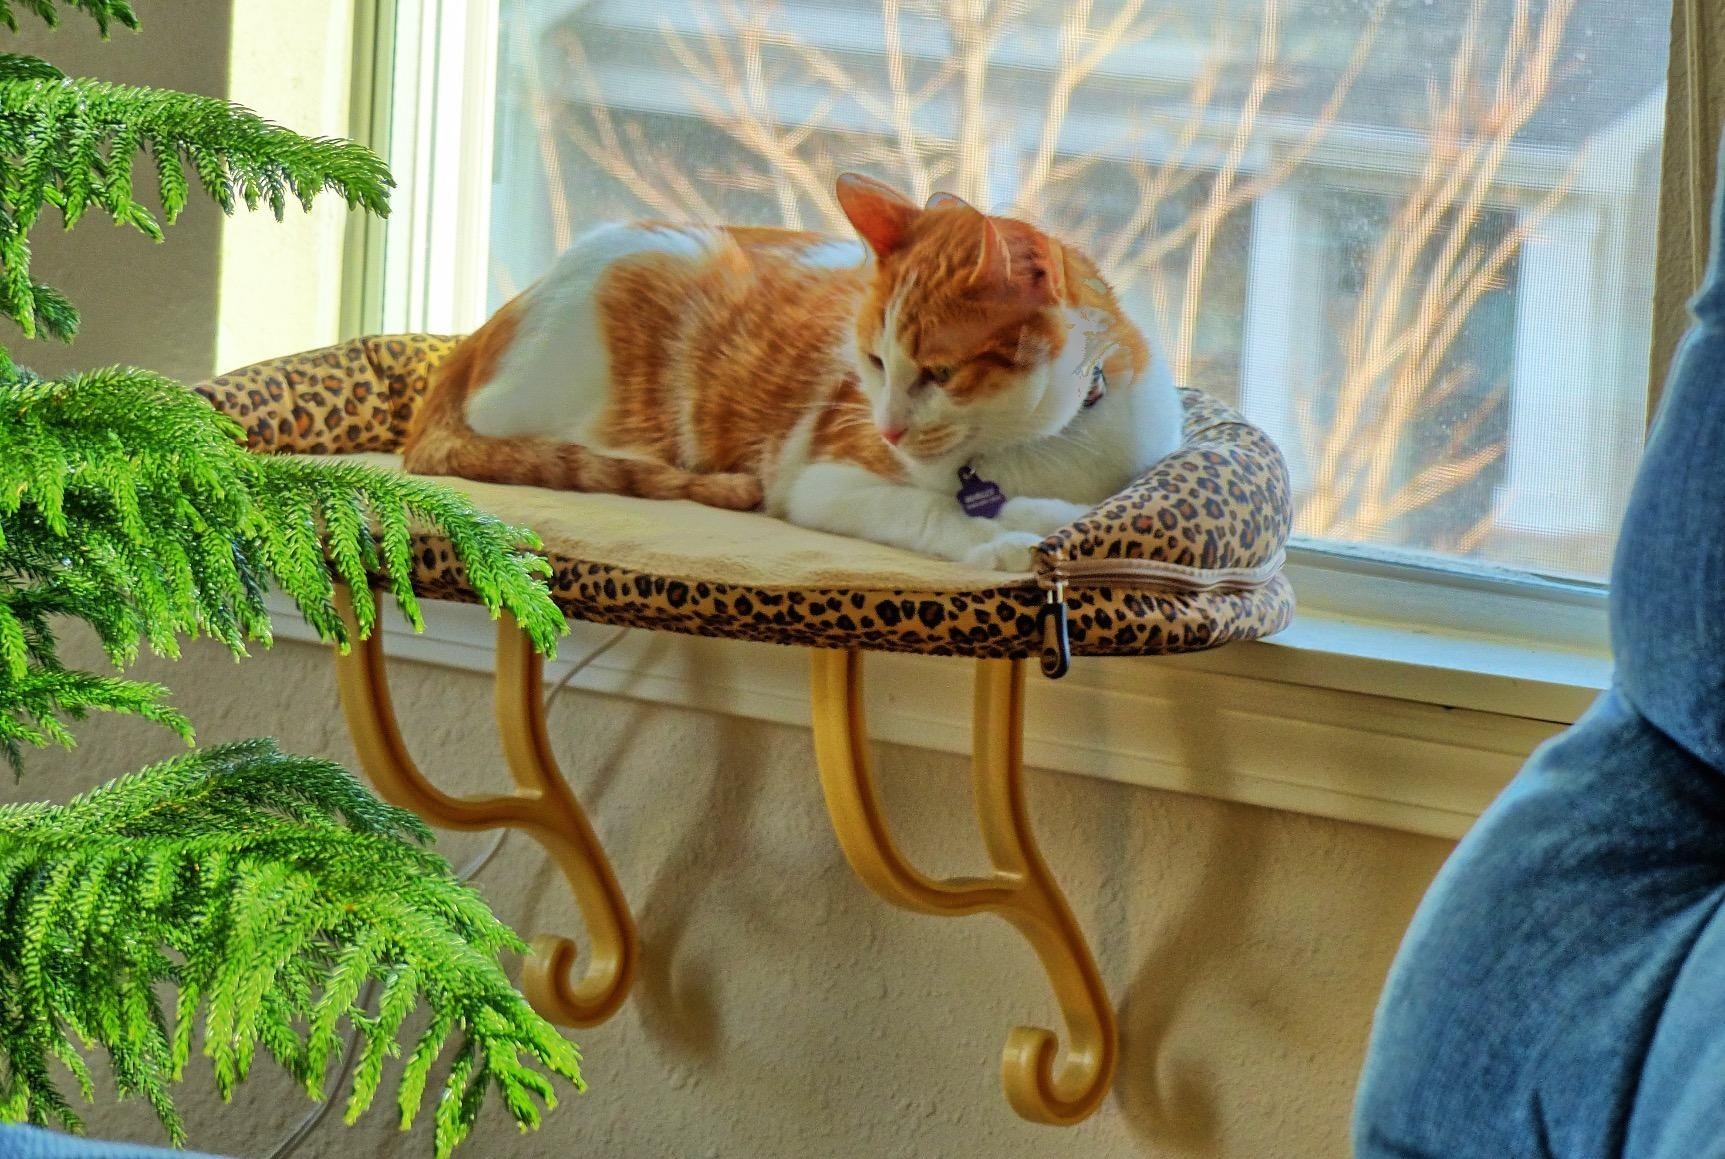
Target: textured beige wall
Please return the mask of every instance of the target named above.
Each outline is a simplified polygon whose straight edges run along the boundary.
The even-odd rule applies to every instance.
[[[1345,1154],[1349,1103],[1376,993],[1412,907],[1449,847],[1438,840],[1053,774],[1033,774],[1029,788],[1046,853],[1091,938],[1125,1026],[1124,1058],[1116,1094],[1093,1120],[1069,1132],[1027,1125],[1012,1117],[998,1090],[997,1055],[1010,1025],[1056,1017],[1035,960],[1005,924],[992,919],[938,920],[896,911],[867,894],[844,866],[823,814],[807,731],[566,692],[551,716],[558,752],[611,853],[645,938],[644,972],[634,996],[613,1023],[574,1035],[586,1053],[591,1092],[560,1107],[540,1134],[523,1138],[493,1115],[471,1149],[474,1156],[1195,1156],[1235,1159],[1334,1159]],[[200,645],[177,667],[148,662],[144,674],[170,682],[207,743],[268,731],[291,748],[351,761],[324,654],[286,643],[241,666]],[[472,674],[402,663],[395,684],[410,743],[447,788],[501,787],[486,681]],[[908,848],[932,869],[954,871],[983,864],[966,808],[967,771],[953,758],[890,748],[881,755],[887,796]],[[306,1104],[266,1066],[232,1108],[220,1108],[201,1073],[183,1088],[198,1146],[254,1157]],[[479,880],[502,916],[522,929],[578,929],[560,879],[527,840],[513,838]],[[94,722],[79,755],[36,760],[21,790],[60,796],[173,749],[168,739],[132,722]],[[305,1155],[425,1155],[424,1132],[403,1140],[383,1113],[349,1130],[330,1120]],[[143,1108],[102,1106],[90,1113],[97,1130],[146,1140],[154,1130]],[[482,835],[449,835],[440,846],[457,863],[485,844]]]
[[[71,233],[58,229],[58,214],[50,210],[32,237],[34,275],[67,292],[84,315],[80,338],[72,348],[53,342],[18,343],[13,356],[44,374],[126,362],[185,379],[204,378],[215,364],[221,213],[205,200],[196,196],[162,245],[130,229],[119,229],[94,211]],[[109,43],[100,42],[93,22],[81,14],[67,14],[60,29],[48,30],[32,17],[22,17],[23,35],[5,34],[5,50],[41,54],[72,75],[93,75],[115,81],[220,95],[228,89],[229,0],[146,0],[136,6],[146,30],[138,35],[116,28]],[[154,208],[154,168],[141,159],[135,173],[140,199]]]
[[[341,247],[348,210],[339,197],[325,195],[308,215],[294,203],[279,224],[268,210],[226,218],[198,193],[161,245],[92,213],[72,232],[61,231],[52,211],[32,238],[36,274],[68,293],[84,314],[80,337],[72,348],[53,342],[20,343],[19,361],[47,374],[125,361],[190,381],[258,359],[335,340],[340,306]],[[70,12],[57,30],[26,17],[21,36],[7,35],[7,50],[40,54],[73,74],[232,98],[272,119],[309,134],[340,135],[347,128],[353,0],[251,0],[237,7],[229,0],[143,0],[135,5],[143,26],[138,34],[116,27],[109,42],[101,41],[91,20]],[[141,157],[135,171],[141,200],[156,209],[154,166]]]
[[[1029,1126],[1013,1118],[998,1092],[997,1054],[1010,1025],[1056,1017],[1042,977],[1026,947],[995,919],[941,921],[898,912],[868,895],[843,866],[819,802],[808,732],[571,693],[559,700],[553,721],[560,756],[594,816],[641,923],[647,954],[637,993],[612,1024],[580,1033],[592,1092],[563,1106],[539,1135],[522,1138],[493,1113],[467,1152],[476,1156],[1197,1156],[1236,1159],[1332,1159],[1345,1154],[1348,1105],[1376,993],[1412,906],[1449,847],[1436,840],[1050,774],[1032,776],[1031,792],[1047,855],[1094,943],[1126,1031],[1117,1095],[1092,1121],[1070,1132]],[[42,237],[39,272],[73,292],[89,319],[78,349],[28,354],[43,369],[129,360],[192,378],[210,370],[217,336],[218,216],[199,203],[163,248],[92,221],[72,235]],[[142,674],[170,681],[207,742],[269,732],[294,749],[350,760],[323,654],[286,644],[241,667],[200,645],[178,667],[146,662]],[[217,93],[226,85],[228,4],[221,0],[141,4],[148,31],[99,50],[76,20],[54,37],[28,39],[73,70]],[[500,786],[486,683],[469,674],[403,665],[396,682],[411,741],[449,788]],[[894,749],[883,754],[884,780],[907,846],[934,870],[976,867],[982,855],[966,812],[966,771],[952,758]],[[197,1146],[256,1157],[307,1108],[304,1098],[265,1065],[230,1108],[215,1102],[203,1071],[182,1088]],[[94,721],[78,754],[40,757],[19,786],[0,781],[0,798],[61,797],[174,750],[168,738],[136,722]],[[561,881],[528,842],[514,839],[480,881],[503,917],[522,928],[575,929]],[[351,1131],[331,1118],[302,1156],[427,1155],[425,1131],[404,1139],[381,1109]],[[156,1139],[147,1110],[103,1102],[87,1114],[96,1134]],[[441,848],[459,863],[487,839],[455,834]]]

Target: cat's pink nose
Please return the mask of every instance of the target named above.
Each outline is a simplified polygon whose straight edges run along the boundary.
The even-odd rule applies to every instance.
[[[902,426],[890,426],[880,428],[881,437],[890,445],[897,446],[905,435],[907,427]]]

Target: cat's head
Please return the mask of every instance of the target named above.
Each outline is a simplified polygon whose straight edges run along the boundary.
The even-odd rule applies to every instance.
[[[1149,360],[1146,345],[1088,259],[1025,222],[983,214],[955,196],[937,193],[923,207],[874,179],[847,173],[838,179],[838,202],[871,252],[871,282],[855,322],[856,361],[861,386],[883,438],[911,463],[940,467],[1058,433],[1077,415],[1091,389],[1091,367],[1103,362],[1111,389],[1128,385],[1144,372]]]

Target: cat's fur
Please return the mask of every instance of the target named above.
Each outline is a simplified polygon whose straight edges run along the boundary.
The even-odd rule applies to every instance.
[[[1025,571],[1032,545],[1126,484],[1179,443],[1180,409],[1171,378],[1087,257],[1021,221],[984,215],[956,198],[938,194],[923,208],[869,178],[846,174],[837,184],[840,203],[865,244],[787,230],[634,224],[599,227],[578,241],[543,279],[460,344],[437,376],[406,443],[406,467],[413,472],[656,498],[687,498],[718,507],[763,510],[799,524],[987,567]],[[1010,497],[995,519],[967,516],[956,498],[959,468],[967,464]],[[1086,409],[1098,361],[1107,393]]]

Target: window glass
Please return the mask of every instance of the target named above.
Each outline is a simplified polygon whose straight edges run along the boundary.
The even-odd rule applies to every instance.
[[[489,279],[492,307],[529,285],[583,227],[617,217],[774,224],[848,233],[831,191],[835,174],[857,168],[919,197],[945,188],[993,211],[1022,215],[1092,252],[1186,384],[1217,394],[1271,432],[1286,450],[1297,490],[1299,535],[1309,542],[1463,567],[1507,568],[1588,581],[1603,579],[1645,425],[1658,178],[1670,12],[1665,0],[591,0],[501,0]]]

